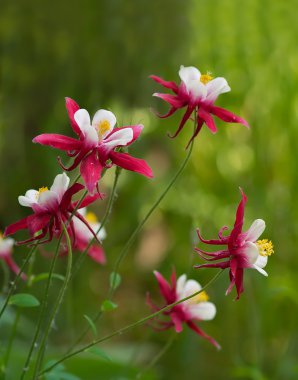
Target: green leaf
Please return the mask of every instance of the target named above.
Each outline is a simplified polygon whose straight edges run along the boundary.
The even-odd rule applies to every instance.
[[[33,295],[26,293],[20,293],[14,295],[10,298],[9,303],[10,305],[14,305],[20,307],[36,307],[40,305],[40,303],[37,298],[36,299]]]
[[[105,302],[104,300],[101,306],[101,311],[106,312],[106,311],[110,311],[115,309],[119,306],[118,305],[109,300],[105,300]]]
[[[91,318],[86,315],[84,315],[84,317],[87,321],[93,332],[94,336],[97,336],[97,329],[94,323],[91,319]]]
[[[85,352],[88,352],[96,355],[101,357],[106,360],[111,361],[111,358],[102,350],[97,347],[93,346],[93,347],[86,349]]]
[[[48,279],[49,275],[49,273],[42,273],[36,276],[33,276],[32,281],[31,279],[32,284],[41,281]],[[64,281],[65,277],[64,276],[59,274],[53,273],[52,276],[53,279],[57,279],[63,281]]]
[[[113,289],[117,289],[121,282],[121,277],[118,273],[114,272],[113,271],[110,275],[110,287]]]

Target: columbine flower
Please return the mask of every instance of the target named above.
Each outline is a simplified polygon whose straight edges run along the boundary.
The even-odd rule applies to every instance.
[[[215,305],[208,301],[209,298],[204,290],[202,292],[190,299],[179,304],[164,312],[162,314],[171,318],[168,322],[157,320],[158,327],[154,327],[159,330],[162,330],[174,327],[177,333],[180,333],[183,329],[183,323],[185,323],[199,335],[208,340],[217,348],[220,348],[219,344],[211,337],[209,336],[196,325],[193,321],[211,320],[215,317],[216,311]],[[154,274],[158,282],[161,294],[166,302],[166,306],[189,296],[201,290],[202,288],[198,282],[192,279],[188,280],[185,274],[181,275],[176,282],[176,274],[174,270],[171,276],[171,283],[168,283],[159,272],[155,271]],[[154,311],[162,309],[152,303],[149,294],[147,296],[147,302]]]
[[[265,276],[269,276],[263,268],[267,265],[268,258],[273,252],[273,247],[272,242],[266,239],[258,240],[265,229],[265,222],[261,219],[256,219],[251,226],[246,232],[242,231],[244,219],[244,210],[247,198],[241,189],[242,199],[238,206],[234,226],[229,236],[223,236],[223,232],[229,228],[225,226],[219,231],[219,239],[210,240],[206,240],[201,237],[199,229],[197,232],[201,242],[211,245],[221,245],[226,246],[226,249],[220,250],[212,253],[203,251],[198,248],[195,249],[201,257],[208,261],[215,261],[223,259],[228,260],[210,264],[206,264],[195,266],[198,268],[206,267],[211,268],[219,268],[223,269],[230,268],[230,284],[225,294],[230,293],[234,285],[236,286],[238,300],[244,289],[243,284],[243,275],[244,269],[249,268],[255,269]]]
[[[112,112],[101,109],[96,112],[91,122],[89,114],[85,109],[80,109],[78,105],[70,98],[66,98],[66,106],[73,130],[79,136],[78,140],[73,138],[57,134],[43,134],[34,138],[33,142],[66,151],[69,156],[74,158],[73,164],[67,168],[62,164],[60,158],[58,158],[63,169],[69,171],[75,169],[80,163],[80,171],[89,192],[93,193],[101,176],[102,169],[111,167],[113,164],[128,170],[136,172],[151,178],[153,175],[151,169],[144,160],[133,157],[128,154],[117,151],[118,147],[125,147],[133,143],[139,137],[144,125],[139,125],[115,128],[116,122],[116,117]]]
[[[4,261],[7,265],[15,274],[19,273],[20,269],[17,264],[13,261],[12,254],[13,250],[12,249],[14,245],[14,240],[11,238],[3,238],[3,236],[1,232],[0,233],[0,259]],[[23,272],[20,277],[24,280],[26,280],[26,276]]]
[[[78,218],[74,216],[73,221],[74,229],[76,237],[74,249],[84,252],[87,248],[90,243],[90,241],[94,239],[94,236],[82,221]],[[104,228],[100,229],[101,225],[98,221],[96,216],[93,212],[89,211],[87,213],[86,208],[82,208],[79,212],[85,218],[89,225],[96,234],[97,238],[100,242],[106,238],[106,232]],[[87,254],[95,261],[103,265],[106,261],[105,254],[103,248],[96,243],[91,245],[88,249]]]
[[[219,77],[213,78],[210,73],[202,75],[198,69],[194,67],[187,67],[181,66],[179,72],[181,82],[179,86],[175,83],[170,81],[166,81],[159,77],[154,75],[149,77],[164,87],[173,91],[176,95],[160,93],[155,93],[152,95],[160,98],[169,103],[171,107],[167,114],[162,115],[157,114],[160,118],[167,118],[181,108],[187,107],[186,111],[175,134],[170,137],[176,137],[182,129],[187,121],[195,110],[196,114],[196,129],[189,143],[195,138],[200,131],[205,122],[212,133],[216,133],[217,129],[212,116],[213,114],[225,122],[236,123],[240,123],[248,127],[248,123],[243,119],[237,116],[225,109],[215,106],[214,103],[219,95],[231,90],[225,78]]]
[[[53,184],[50,189],[43,187],[38,190],[28,190],[25,195],[18,197],[19,202],[22,206],[31,207],[34,213],[8,226],[5,231],[5,235],[11,235],[22,229],[27,229],[32,237],[24,241],[18,242],[18,244],[23,244],[33,242],[39,240],[39,243],[45,243],[52,240],[53,236],[59,236],[62,231],[62,222],[65,224],[70,218],[72,213],[85,224],[88,229],[93,233],[92,229],[82,215],[74,211],[76,203],[72,203],[72,196],[84,188],[82,184],[76,183],[68,189],[70,178],[64,173],[56,176]],[[85,207],[100,197],[100,193],[95,195],[86,197],[82,202],[79,208]],[[75,232],[73,226],[73,221],[71,220],[68,227],[70,236],[75,240]]]

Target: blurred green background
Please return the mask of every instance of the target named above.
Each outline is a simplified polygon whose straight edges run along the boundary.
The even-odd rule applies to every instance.
[[[167,132],[176,130],[182,112],[166,120],[158,120],[149,108],[165,111],[167,107],[151,95],[162,88],[149,80],[148,75],[155,74],[176,82],[180,65],[195,65],[203,72],[210,70],[214,76],[225,76],[233,91],[221,96],[216,103],[249,120],[251,131],[239,125],[229,125],[217,120],[218,132],[214,137],[205,127],[196,140],[191,161],[179,181],[146,225],[120,269],[123,281],[115,297],[118,309],[103,318],[98,328],[100,336],[135,321],[150,312],[145,303],[145,294],[149,290],[156,301],[161,302],[152,270],[157,269],[168,277],[174,265],[178,274],[186,273],[203,284],[216,273],[211,270],[194,271],[191,264],[202,262],[192,252],[197,240],[194,228],[200,227],[205,237],[215,237],[220,226],[233,224],[235,211],[240,198],[238,187],[242,186],[248,197],[245,228],[256,218],[263,218],[268,225],[264,235],[273,241],[276,253],[269,259],[267,279],[252,270],[245,273],[245,292],[238,303],[233,301],[234,295],[224,296],[228,281],[227,272],[207,291],[219,310],[214,321],[201,323],[201,327],[220,342],[223,348],[220,352],[185,328],[159,362],[143,375],[142,379],[298,379],[297,288],[297,248],[298,206],[296,200],[297,178],[298,98],[297,1],[259,0],[165,0],[161,1],[137,0],[38,1],[14,2],[2,0],[0,19],[1,52],[0,123],[0,228],[26,215],[29,211],[19,206],[16,197],[29,189],[49,185],[59,170],[56,159],[57,151],[30,143],[33,137],[44,132],[71,134],[64,106],[64,96],[72,97],[92,114],[99,108],[108,108],[116,114],[119,124],[143,123],[145,127],[141,139],[130,148],[130,154],[147,159],[156,175],[151,181],[130,172],[122,173],[113,212],[106,227],[108,236],[104,243],[108,264],[102,268],[87,258],[80,273],[73,281],[51,336],[50,357],[58,357],[87,323],[82,314],[93,315],[107,294],[109,274],[125,241],[178,168],[186,153],[184,149],[192,129],[190,121],[176,140],[168,139]],[[142,326],[102,346],[112,359],[109,363],[85,354],[78,359],[65,363],[69,371],[84,380],[111,379],[134,379],[168,341],[172,331],[156,333],[147,326]],[[11,379],[17,379],[18,369],[33,333],[38,311],[34,309],[22,316],[13,352]],[[0,328],[3,351],[15,310],[11,308]],[[108,195],[111,189],[114,168],[104,176],[101,188]],[[35,271],[47,271],[50,262],[39,254]],[[104,214],[106,200],[92,206],[99,218]],[[20,263],[28,250],[24,247],[16,249],[15,259]],[[32,292],[42,298],[43,285],[32,287]],[[56,271],[65,272],[65,262],[62,258]],[[56,282],[52,294],[54,298],[60,284]]]

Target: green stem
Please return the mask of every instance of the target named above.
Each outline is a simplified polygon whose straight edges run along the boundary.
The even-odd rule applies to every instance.
[[[19,320],[21,312],[19,308],[16,313],[14,322],[12,327],[12,331],[9,339],[5,355],[4,362],[5,374],[7,369],[11,351],[14,339],[17,331],[17,327]]]
[[[26,360],[22,370],[22,374],[21,375],[20,380],[23,380],[29,368],[30,363],[33,351],[37,344],[37,340],[40,332],[41,326],[46,314],[46,308],[48,301],[49,295],[49,291],[51,284],[52,276],[56,262],[59,252],[60,245],[63,235],[63,233],[61,233],[58,242],[51,265],[48,276],[46,286],[44,298],[43,298],[40,311],[34,336],[30,346]]]
[[[96,232],[96,235],[100,234],[99,233],[104,227],[111,213],[115,198],[116,198],[116,190],[118,182],[119,177],[121,172],[121,168],[120,167],[116,167],[114,180],[112,190],[109,199],[107,207],[100,226]],[[80,268],[86,256],[89,249],[93,243],[95,239],[94,237],[93,237],[88,244],[88,245],[85,250],[81,253],[75,265],[73,270],[72,277],[74,277]]]
[[[37,374],[42,364],[43,357],[49,334],[51,330],[52,324],[59,310],[71,276],[72,262],[72,250],[70,238],[65,224],[62,222],[63,231],[66,237],[67,244],[68,250],[68,256],[67,267],[66,271],[65,280],[60,291],[51,315],[46,326],[45,332],[42,340],[40,346],[38,353],[34,372],[33,379],[38,379]]]
[[[92,342],[73,352],[66,355],[39,373],[39,376],[43,375],[51,370],[59,364],[77,355],[98,344],[108,340],[115,336],[120,335],[137,326],[143,324],[149,320],[156,317],[161,314],[170,310],[175,306],[192,298],[196,296],[207,289],[221,274],[224,270],[221,269],[207,284],[198,291],[191,295],[175,302],[141,319],[110,334],[102,338],[95,340]]]
[[[15,280],[11,282],[11,286],[8,292],[8,294],[0,312],[0,318],[1,318],[9,302],[10,298],[12,295],[17,285],[26,266],[30,260],[32,256],[37,248],[37,244],[32,247],[24,261],[20,269],[18,274],[16,275]]]
[[[188,152],[181,166],[165,189],[150,209],[143,219],[138,225],[130,237],[120,253],[117,260],[113,272],[115,277],[118,272],[119,268],[122,261],[126,256],[130,247],[131,247],[135,240],[138,234],[144,225],[151,215],[161,202],[182,173],[186,166],[190,158],[193,149],[194,139],[190,145]],[[113,284],[116,282],[112,279],[109,291],[109,298],[113,298],[114,290]]]
[[[140,379],[141,378],[143,374],[156,365],[156,364],[161,358],[168,350],[172,345],[177,335],[176,333],[175,333],[171,335],[166,343],[162,349],[156,354],[145,368],[137,374],[136,379]]]

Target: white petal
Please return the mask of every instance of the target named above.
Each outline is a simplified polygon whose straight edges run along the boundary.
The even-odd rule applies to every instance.
[[[84,208],[78,209],[77,212],[81,214],[83,216],[85,216],[87,212],[87,208],[85,206]]]
[[[74,118],[80,129],[84,132],[84,128],[91,125],[90,116],[87,110],[85,109],[80,109],[74,113]]]
[[[255,242],[261,236],[264,231],[266,226],[264,220],[260,219],[258,219],[254,221],[251,226],[245,234],[245,240],[248,241]]]
[[[31,189],[26,192],[25,196],[20,196],[19,195],[18,200],[20,204],[21,205],[27,207],[31,207],[32,205],[37,203],[38,195],[39,192],[36,190]]]
[[[106,231],[104,227],[102,228],[100,229],[100,227],[101,227],[101,224],[99,223],[95,223],[93,224],[92,222],[91,226],[95,233],[99,230],[99,229],[101,230],[96,234],[97,238],[101,241],[105,239],[107,235]]]
[[[192,318],[202,320],[211,320],[215,317],[216,313],[216,308],[214,304],[210,302],[201,302],[199,303],[194,305],[190,305],[187,311],[191,314]]]
[[[178,291],[177,293],[178,299],[182,299],[191,295],[201,290],[201,286],[197,281],[190,279],[185,282],[183,287],[178,294]],[[191,301],[192,300],[188,301],[191,302]],[[187,300],[186,302],[188,302]]]
[[[55,177],[53,184],[50,189],[52,191],[57,194],[60,203],[62,197],[68,188],[70,180],[70,178],[64,173],[62,174],[60,174]]]
[[[268,275],[268,273],[264,270],[255,264],[253,265],[254,269],[255,269],[260,273],[265,276],[267,277]]]
[[[104,145],[109,148],[111,149],[117,146],[124,146],[126,145],[133,140],[133,130],[130,128],[124,128],[112,134],[108,139],[104,140],[103,141]]]
[[[188,67],[180,66],[179,74],[180,78],[185,84],[187,87],[187,84],[191,81],[195,81],[199,82],[200,80],[201,75],[200,71],[196,68],[192,66]]]
[[[95,114],[92,121],[92,126],[98,130],[98,127],[101,122],[106,120],[109,124],[109,129],[104,133],[100,136],[103,138],[109,134],[113,129],[116,124],[117,121],[115,115],[111,112],[107,110],[101,109],[95,113]]]
[[[14,239],[10,238],[3,238],[5,239],[0,239],[0,255],[9,253],[11,249],[14,244]]]
[[[199,81],[195,80],[190,80],[186,85],[186,87],[188,91],[195,99],[200,100],[198,99],[203,100],[206,98],[207,94],[207,89],[205,85]]]
[[[247,242],[246,242],[243,248],[243,252],[247,260],[248,264],[252,265],[251,266],[256,263],[257,260],[259,255],[259,250],[256,244],[253,243],[249,241]]]
[[[180,276],[179,277],[177,280],[176,287],[176,291],[178,298],[179,299],[183,298],[179,296],[183,293],[183,292],[187,278],[186,274],[184,274]]]
[[[255,263],[255,265],[261,268],[264,268],[267,264],[268,260],[268,256],[265,256],[259,255]]]
[[[38,200],[38,204],[43,207],[46,207],[47,209],[51,209],[57,205],[58,205],[59,201],[58,195],[54,192],[50,190],[48,190],[41,193],[40,194]]]
[[[99,140],[98,133],[96,129],[92,126],[88,125],[90,126],[85,126],[83,132],[85,137],[85,141],[89,143],[88,144],[92,147],[95,147],[97,144]]]
[[[227,82],[225,78],[219,77],[217,77],[206,84],[207,93],[206,100],[211,101],[209,102],[214,102],[220,94],[225,93],[230,91],[231,89]]]

